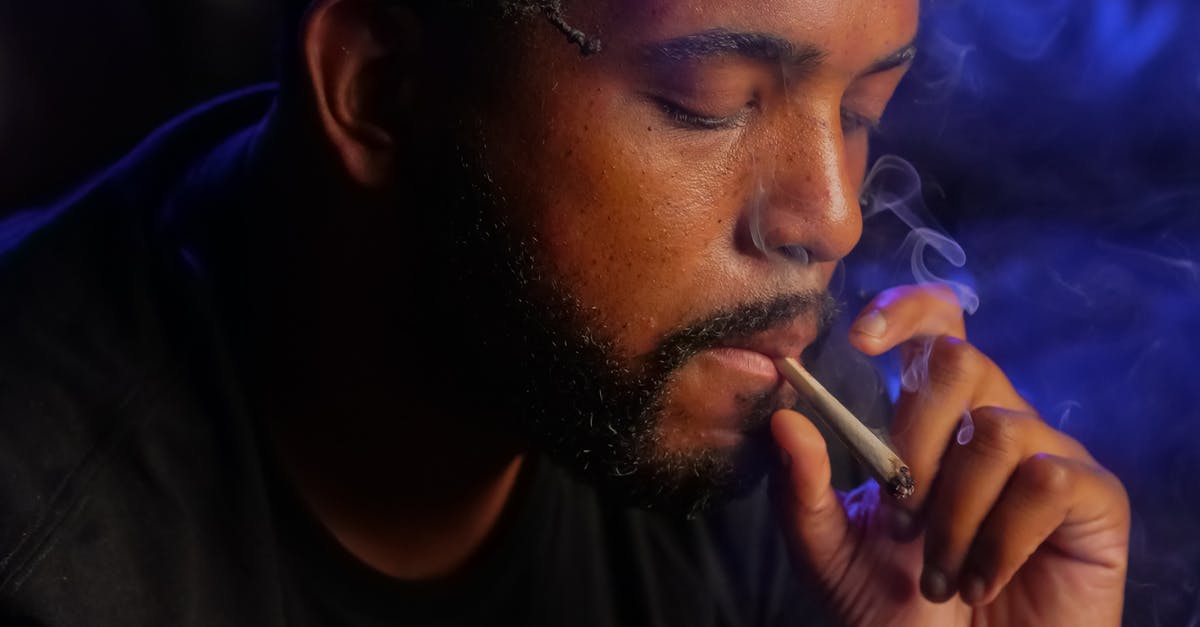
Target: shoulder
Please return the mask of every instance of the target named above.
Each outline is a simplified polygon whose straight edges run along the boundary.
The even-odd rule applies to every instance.
[[[205,340],[188,333],[196,329],[185,293],[172,285],[180,269],[155,240],[154,221],[188,164],[222,138],[254,121],[248,112],[231,118],[227,111],[150,139],[131,156],[54,207],[19,212],[0,222],[0,597],[7,606],[20,589],[25,599],[53,590],[64,596],[41,606],[59,612],[75,604],[86,615],[85,595],[94,609],[122,602],[97,591],[122,586],[117,577],[145,571],[144,560],[161,561],[187,539],[177,533],[198,518],[190,495],[215,492],[213,482],[189,469],[217,443],[231,440],[207,417],[201,395],[197,345]],[[254,104],[259,118],[266,108],[259,97]]]
[[[109,434],[120,429],[120,418],[169,391],[180,378],[180,352],[173,342],[184,334],[181,320],[189,309],[187,290],[179,286],[186,273],[178,253],[162,240],[161,217],[169,211],[172,191],[188,173],[188,168],[222,140],[261,118],[275,92],[261,87],[205,104],[160,129],[120,162],[55,205],[15,212],[0,222],[0,467],[10,471],[0,476],[0,486],[16,474],[39,473],[49,476],[49,485],[58,485],[62,472],[47,472],[61,461],[66,468],[78,465]],[[2,528],[16,516],[0,517],[0,550],[8,536]],[[0,498],[0,507],[11,511],[13,500]],[[25,475],[23,485],[46,485]]]
[[[18,213],[0,225],[8,245],[0,260],[0,594],[17,587],[54,540],[55,531],[80,505],[97,473],[167,374],[151,340],[159,325],[148,284],[152,266],[137,228],[121,215],[124,210],[112,187],[103,184],[69,204]]]

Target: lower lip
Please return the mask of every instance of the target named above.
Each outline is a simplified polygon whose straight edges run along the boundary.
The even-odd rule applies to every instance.
[[[758,352],[739,348],[721,347],[704,351],[724,366],[732,370],[737,371],[756,378],[762,379],[764,383],[774,383],[778,380],[780,375],[775,367],[772,359],[766,355]]]

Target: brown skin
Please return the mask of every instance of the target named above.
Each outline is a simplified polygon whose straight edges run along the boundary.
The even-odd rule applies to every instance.
[[[813,424],[793,410],[777,411],[772,426],[778,443],[791,454],[789,471],[775,477],[776,500],[798,563],[831,592],[833,604],[849,624],[872,625],[998,624],[1003,625],[1115,625],[1120,623],[1130,524],[1129,502],[1120,481],[1096,462],[1079,443],[1047,426],[1017,393],[995,363],[966,342],[960,308],[948,289],[905,287],[883,292],[868,306],[851,332],[851,343],[868,355],[932,340],[927,379],[919,389],[902,392],[890,433],[900,453],[911,466],[918,491],[901,505],[880,500],[873,484],[844,497],[829,488],[830,467],[823,443]],[[964,409],[971,409],[975,435],[965,446],[954,443]],[[887,322],[865,333],[863,321],[875,311]]]
[[[566,4],[571,22],[604,40],[605,52],[584,60],[547,24],[534,20],[514,26],[506,47],[487,51],[494,79],[462,90],[483,137],[485,166],[507,198],[511,225],[540,243],[536,255],[593,315],[592,326],[633,368],[669,330],[737,303],[825,287],[838,261],[856,244],[862,226],[857,197],[866,167],[867,132],[855,121],[879,117],[905,69],[869,70],[910,42],[917,27],[916,1],[616,1]],[[895,534],[896,504],[879,501],[872,483],[857,494],[869,506],[849,508],[829,486],[829,462],[820,435],[806,418],[787,409],[775,413],[771,432],[791,463],[773,478],[780,518],[799,567],[823,587],[841,616],[850,624],[1114,624],[1119,623],[1129,524],[1128,503],[1120,484],[1076,442],[1041,423],[995,365],[966,342],[960,310],[937,289],[909,288],[883,295],[874,305],[888,324],[879,337],[853,332],[852,343],[872,355],[928,336],[936,339],[926,386],[901,398],[892,433],[918,484],[907,528]],[[501,516],[524,456],[521,443],[471,431],[464,420],[374,369],[327,379],[322,363],[339,363],[390,321],[343,313],[370,310],[375,280],[347,285],[317,279],[315,293],[336,290],[338,307],[296,324],[323,357],[289,367],[326,383],[305,407],[275,407],[272,413],[307,417],[277,421],[275,437],[286,465],[315,513],[352,554],[385,573],[407,579],[443,578],[464,570]],[[441,123],[415,94],[438,93],[439,79],[422,70],[445,62],[435,29],[402,9],[383,14],[371,0],[324,0],[309,14],[303,34],[305,68],[318,132],[341,173],[333,200],[350,216],[328,218],[346,228],[345,250],[314,262],[340,265],[329,277],[378,272],[389,234],[402,232],[405,208],[381,205],[407,186],[404,164],[420,159],[420,129]],[[783,387],[708,350],[684,366],[670,386],[660,424],[663,452],[737,446],[738,397]],[[805,71],[733,56],[670,64],[645,63],[644,45],[715,28],[764,32],[823,51],[819,63]],[[683,128],[658,98],[707,117],[744,116],[714,129]],[[803,320],[759,352],[796,354],[814,330]],[[948,445],[964,409],[972,409],[978,432],[968,446]],[[423,419],[389,421],[386,433],[367,417],[415,413]],[[777,253],[787,246],[804,247],[811,264]],[[336,341],[318,339],[325,328],[340,328]],[[967,583],[976,572],[984,578],[980,593]],[[756,224],[765,240],[765,251],[752,242]]]

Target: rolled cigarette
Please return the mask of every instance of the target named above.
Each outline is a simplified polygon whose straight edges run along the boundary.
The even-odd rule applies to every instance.
[[[819,419],[838,436],[860,461],[867,467],[878,482],[895,498],[902,499],[914,493],[914,482],[909,469],[894,451],[842,404],[795,359],[789,357],[775,360],[776,368],[816,411]]]

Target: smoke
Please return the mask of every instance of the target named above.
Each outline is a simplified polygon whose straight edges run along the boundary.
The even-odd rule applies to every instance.
[[[987,34],[1011,57],[1026,60],[1042,58],[1067,25],[1070,8],[1070,0],[1007,0],[1003,2],[992,2],[977,4],[981,23],[991,25],[991,30]]]
[[[1058,415],[1058,417],[1055,423],[1057,429],[1061,431],[1071,431],[1073,426],[1071,421],[1073,412],[1083,410],[1083,405],[1077,401],[1069,400],[1057,404],[1050,412],[1050,416]]]
[[[774,253],[766,243],[763,230],[764,214],[768,200],[768,192],[764,178],[759,177],[756,181],[750,204],[750,230],[752,242],[757,250],[769,255]]]
[[[979,297],[970,283],[974,281],[965,271],[967,256],[962,246],[942,230],[924,204],[920,178],[916,170],[910,163],[895,155],[885,155],[877,159],[865,179],[860,201],[865,219],[877,218],[868,227],[877,236],[872,238],[877,256],[889,247],[887,236],[879,237],[886,229],[877,227],[878,216],[889,214],[897,220],[904,235],[901,243],[891,255],[879,255],[907,260],[908,277],[896,272],[878,271],[887,264],[876,265],[876,281],[882,280],[887,284],[907,283],[938,284],[951,288],[964,312],[973,315],[979,308]],[[912,341],[904,348],[897,382],[894,376],[889,376],[889,386],[894,399],[901,390],[913,394],[925,389],[929,374],[928,366],[935,337],[921,337]],[[968,408],[964,407],[962,420],[957,431],[956,440],[961,446],[969,443],[974,436],[974,423]],[[958,273],[955,277],[943,276],[930,267],[931,263],[942,262]],[[885,367],[885,371],[894,372],[892,368]]]
[[[1165,234],[1158,239],[1153,249],[1141,249],[1125,245],[1098,240],[1098,245],[1101,250],[1106,250],[1110,252],[1138,257],[1144,260],[1160,264],[1164,272],[1178,273],[1181,279],[1194,287],[1200,287],[1200,265],[1197,261],[1180,256],[1176,257],[1166,255],[1155,251],[1173,249],[1180,250],[1179,254],[1186,254],[1181,249],[1185,248],[1175,235]]]
[[[900,386],[905,392],[914,393],[921,389],[928,379],[928,365],[933,343],[932,338],[922,338],[915,341],[915,347],[911,350],[907,362],[901,371],[900,380]]]
[[[914,63],[920,68],[912,74],[922,82],[926,94],[923,98],[923,105],[946,101],[957,88],[975,89],[979,86],[967,79],[971,76],[967,74],[968,56],[976,49],[973,45],[956,41],[947,33],[939,31],[930,35],[923,48],[923,53]]]
[[[950,67],[963,60],[962,50],[981,50],[985,53],[976,57],[976,67],[962,67],[982,77],[997,77],[996,67],[1007,62],[1027,63],[1048,61],[1059,66],[1056,72],[1061,79],[1070,71],[1085,89],[1103,89],[1126,82],[1163,52],[1189,21],[1188,11],[1181,0],[1106,0],[1102,2],[1083,2],[1079,0],[1010,0],[1003,2],[966,0],[952,3],[933,3],[927,12],[926,23],[934,25],[922,47],[930,59]],[[935,81],[928,86],[945,86]]]
[[[847,261],[845,297],[851,312],[883,289],[915,280],[955,282],[987,295],[988,306],[975,310],[969,324],[969,340],[992,358],[1045,420],[1078,440],[1125,483],[1135,511],[1124,625],[1200,625],[1200,506],[1200,391],[1194,372],[1200,349],[1200,74],[1199,3],[1188,0],[937,0],[925,4],[918,60],[897,93],[873,147],[876,155],[901,154],[920,167],[921,175],[900,159],[880,158],[866,180],[863,204],[868,220],[861,245]],[[883,364],[892,396],[918,383],[925,370],[919,362],[901,365],[893,354]],[[957,435],[966,440],[973,425],[965,414]],[[958,252],[970,250],[969,274]],[[972,300],[956,290],[964,306]]]
[[[1182,5],[1175,0],[1159,0],[1151,3],[1109,0],[1096,5],[1090,30],[1086,52],[1094,64],[1105,69],[1103,73],[1089,73],[1088,77],[1107,87],[1116,87],[1126,82],[1162,52],[1164,45],[1171,40],[1178,28],[1186,22],[1181,19]]]
[[[769,256],[783,256],[791,262],[803,265],[809,263],[809,253],[804,247],[797,245],[787,245],[780,247],[774,247],[767,243],[764,230],[765,216],[771,193],[768,181],[775,181],[774,163],[764,168],[756,159],[752,170],[757,173],[754,187],[749,200],[749,230],[752,242],[756,249]]]
[[[927,4],[920,44],[922,55],[894,99],[875,147],[879,154],[900,153],[920,165],[928,211],[970,252],[971,284],[989,299],[970,319],[969,340],[998,363],[1017,389],[1050,424],[1079,440],[1125,483],[1135,511],[1124,625],[1200,625],[1200,493],[1193,478],[1200,475],[1200,391],[1193,369],[1200,347],[1200,69],[1199,3],[1182,0],[1016,0],[941,0]],[[888,238],[848,261],[849,292],[865,299],[905,272],[887,263],[898,239]],[[937,276],[958,280],[957,269],[933,244],[925,244],[925,262]],[[905,383],[903,373],[890,382],[897,393]]]
[[[875,162],[864,182],[860,200],[865,220],[884,213],[891,213],[909,229],[899,250],[908,255],[911,278],[920,284],[936,283],[946,285],[954,291],[964,311],[971,315],[979,308],[979,298],[974,289],[964,281],[938,275],[928,266],[926,253],[931,250],[955,268],[962,269],[966,263],[966,253],[956,241],[944,233],[926,209],[922,199],[920,177],[910,163],[895,155],[884,155]]]

